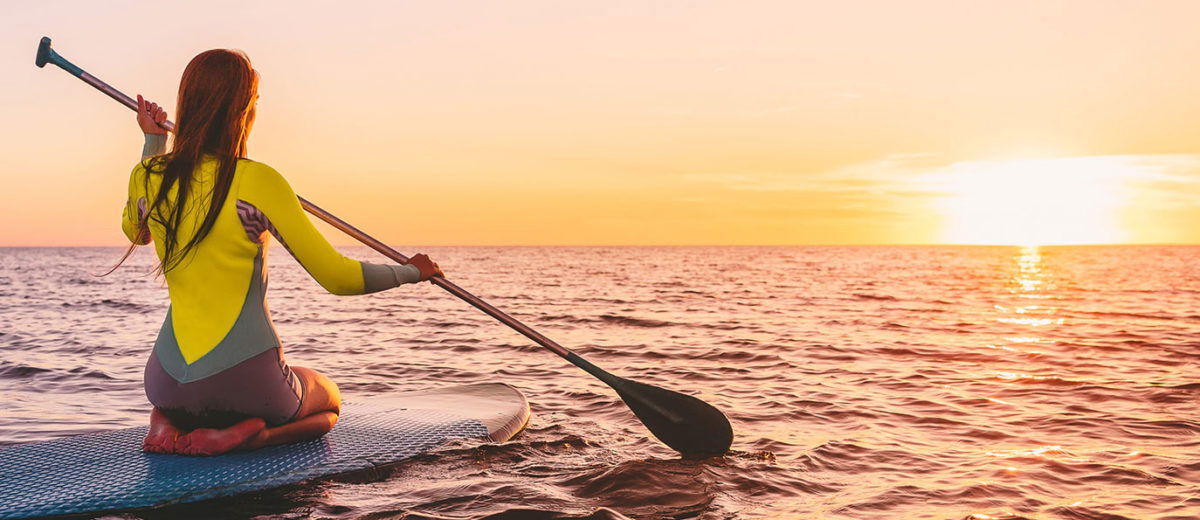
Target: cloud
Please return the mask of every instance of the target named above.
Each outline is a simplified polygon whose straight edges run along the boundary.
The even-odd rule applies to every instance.
[[[958,243],[1052,243],[1195,242],[1200,236],[1188,223],[1200,218],[1200,155],[1122,155],[951,162],[931,153],[892,154],[875,160],[822,171],[804,172],[756,171],[688,174],[685,180],[726,196],[730,207],[737,203],[741,214],[835,225],[894,226],[902,222],[941,222],[935,239]]]
[[[740,191],[794,192],[830,193],[837,192],[871,192],[881,194],[934,194],[911,182],[916,177],[944,164],[939,162],[933,154],[917,153],[890,155],[875,161],[848,165],[832,170],[813,172],[763,172],[703,173],[686,174],[683,179],[689,182],[722,186],[726,189]]]

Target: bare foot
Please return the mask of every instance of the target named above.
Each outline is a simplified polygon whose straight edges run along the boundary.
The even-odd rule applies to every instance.
[[[146,437],[143,442],[142,450],[151,453],[175,453],[175,446],[177,438],[183,433],[177,428],[156,408],[152,412],[150,418],[150,427]]]
[[[339,417],[337,413],[330,411],[324,411],[276,427],[266,428],[247,439],[238,449],[243,450],[255,450],[267,446],[299,442],[318,438],[329,432],[337,422]]]
[[[238,447],[238,451],[251,451],[263,448],[264,447],[270,445],[271,433],[272,428],[264,428],[248,438],[245,442]]]
[[[202,456],[212,456],[227,453],[234,450],[259,433],[267,426],[262,418],[249,418],[227,428],[222,429],[200,428],[179,436],[175,443],[175,452],[180,454]]]

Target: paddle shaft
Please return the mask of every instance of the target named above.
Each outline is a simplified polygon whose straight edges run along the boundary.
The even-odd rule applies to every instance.
[[[508,326],[536,343],[594,375],[595,367],[556,342],[543,335],[535,330],[443,277],[433,277],[429,281]],[[387,257],[401,264],[407,264],[410,259],[401,253],[306,199],[298,196],[299,201],[304,209],[320,219]],[[45,44],[49,53],[46,63],[53,63],[127,107],[136,111],[138,106],[136,101],[110,85],[72,64],[53,51],[48,49],[48,40]],[[160,125],[171,132],[176,128],[173,122],[166,121]]]

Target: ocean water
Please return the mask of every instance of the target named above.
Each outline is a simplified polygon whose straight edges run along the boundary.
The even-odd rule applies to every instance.
[[[346,400],[460,382],[505,381],[525,391],[535,414],[527,432],[500,446],[467,440],[398,466],[379,479],[311,482],[235,499],[121,515],[130,518],[606,518],[620,514],[632,518],[983,519],[1200,519],[1200,247],[525,247],[424,247],[454,281],[599,365],[624,377],[697,395],[728,413],[737,435],[730,454],[688,461],[656,442],[606,386],[428,283],[355,298],[326,295],[280,247],[272,248],[269,302],[290,363],[322,370],[339,383]],[[150,408],[141,389],[142,368],[166,310],[166,289],[150,274],[152,253],[144,249],[113,275],[97,278],[122,252],[111,248],[6,248],[0,256],[0,446],[144,424]],[[366,248],[345,248],[352,258],[382,260]]]

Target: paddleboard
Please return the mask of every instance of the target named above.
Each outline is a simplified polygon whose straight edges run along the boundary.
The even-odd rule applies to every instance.
[[[329,434],[317,440],[213,457],[193,457],[143,453],[140,449],[147,427],[108,431],[0,449],[0,519],[8,519],[151,508],[241,494],[396,463],[428,451],[456,439],[483,438],[504,442],[523,430],[530,417],[529,405],[519,390],[505,384],[487,383],[394,394],[345,404],[339,422]]]

